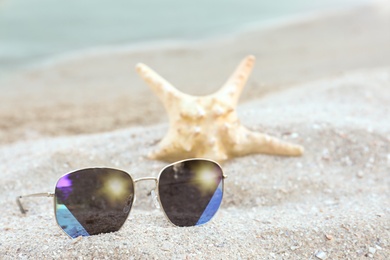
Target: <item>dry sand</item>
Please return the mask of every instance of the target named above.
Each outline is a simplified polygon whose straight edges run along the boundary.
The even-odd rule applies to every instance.
[[[1,81],[0,114],[0,170],[2,178],[0,188],[0,232],[0,258],[8,259],[77,258],[111,259],[115,258],[172,259],[282,259],[352,259],[369,256],[378,259],[390,259],[390,34],[390,12],[384,5],[327,15],[272,28],[255,30],[230,37],[181,47],[135,51],[124,50],[109,54],[98,54],[61,61],[22,72]],[[136,177],[155,176],[166,163],[148,160],[145,155],[150,152],[167,129],[166,118],[161,116],[161,105],[135,73],[133,67],[139,60],[154,68],[182,90],[194,94],[207,94],[218,88],[230,74],[237,62],[247,54],[255,54],[258,62],[239,106],[239,117],[246,126],[306,146],[305,156],[298,158],[255,155],[234,159],[222,165],[227,175],[223,205],[213,221],[200,227],[179,228],[169,225],[160,211],[155,209],[148,193],[154,183],[138,183],[137,201],[128,220],[119,232],[71,240],[55,224],[51,198],[32,198],[25,201],[29,211],[26,216],[21,216],[14,199],[19,194],[53,191],[55,181],[64,173],[79,168],[93,166],[110,166],[126,170]]]

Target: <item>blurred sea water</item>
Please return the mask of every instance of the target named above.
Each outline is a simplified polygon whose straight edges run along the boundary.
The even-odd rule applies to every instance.
[[[191,41],[226,34],[242,29],[249,25],[266,23],[291,16],[348,7],[369,2],[370,0],[280,0],[271,1],[267,0],[203,0],[191,1],[169,0],[120,0],[110,1],[88,0],[70,0],[64,1],[42,0],[0,0],[0,73],[25,66],[41,60],[71,52],[100,47],[114,47],[168,40],[178,40]]]

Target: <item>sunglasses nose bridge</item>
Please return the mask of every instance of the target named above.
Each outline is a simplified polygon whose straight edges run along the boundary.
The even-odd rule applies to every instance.
[[[147,181],[154,180],[157,186],[158,182],[158,179],[155,177],[142,177],[144,178],[139,178],[134,180],[134,184],[135,183],[142,181]]]
[[[154,206],[159,209],[160,207],[160,205],[156,191],[155,191],[158,185],[158,178],[154,177],[142,177],[144,178],[139,178],[134,180],[134,184],[135,183],[142,181],[149,181],[154,180],[156,186],[150,191],[150,195],[151,195]]]

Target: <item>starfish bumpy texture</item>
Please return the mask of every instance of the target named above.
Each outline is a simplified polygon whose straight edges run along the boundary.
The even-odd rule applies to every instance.
[[[148,84],[163,103],[168,114],[170,125],[168,132],[159,144],[157,149],[149,155],[150,158],[167,161],[174,161],[192,157],[207,158],[219,161],[224,161],[231,158],[256,153],[261,153],[275,155],[296,156],[303,155],[303,147],[285,142],[265,134],[251,131],[241,124],[238,118],[236,110],[239,98],[253,67],[255,59],[253,56],[248,56],[242,61],[223,87],[213,94],[205,96],[192,96],[181,92],[143,63],[136,66],[137,71]]]

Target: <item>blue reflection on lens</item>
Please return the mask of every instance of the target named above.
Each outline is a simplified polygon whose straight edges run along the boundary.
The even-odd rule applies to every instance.
[[[196,224],[196,225],[200,225],[208,222],[214,216],[218,209],[221,203],[223,194],[222,189],[222,181],[220,181],[220,182],[210,201],[204,211],[200,218]]]
[[[75,238],[81,236],[89,236],[89,234],[77,220],[64,204],[57,204],[56,211],[57,222],[59,223],[61,227],[70,237]]]

